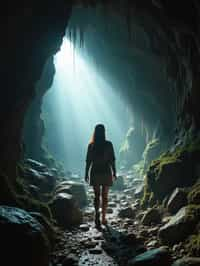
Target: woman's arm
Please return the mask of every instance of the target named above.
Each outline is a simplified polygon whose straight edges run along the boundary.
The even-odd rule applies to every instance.
[[[85,173],[85,181],[88,182],[89,178],[89,171],[91,163],[91,150],[90,143],[88,146],[86,158],[86,162]]]
[[[116,179],[116,172],[115,159],[115,155],[113,145],[111,142],[111,166],[113,171],[113,175]]]

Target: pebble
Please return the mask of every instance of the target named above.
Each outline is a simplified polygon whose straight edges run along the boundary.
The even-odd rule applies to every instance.
[[[109,207],[107,209],[107,213],[112,214],[113,213],[113,209]]]
[[[90,254],[101,254],[102,253],[102,249],[98,248],[93,248],[95,249],[91,249],[89,250]]]
[[[82,224],[78,227],[83,231],[88,231],[90,228],[88,224]]]

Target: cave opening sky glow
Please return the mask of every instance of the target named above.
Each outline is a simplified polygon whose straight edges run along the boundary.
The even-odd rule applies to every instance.
[[[42,114],[45,119],[46,134],[44,139],[51,154],[57,159],[63,162],[65,169],[78,173],[83,174],[85,163],[85,158],[87,146],[91,138],[94,128],[97,123],[103,123],[105,126],[107,139],[112,141],[117,155],[121,144],[126,134],[129,124],[129,114],[126,104],[123,99],[115,90],[109,82],[102,77],[94,66],[86,53],[84,53],[84,49],[78,48],[74,48],[72,43],[64,36],[62,45],[59,52],[54,56],[54,62],[56,70],[52,86],[43,99]]]

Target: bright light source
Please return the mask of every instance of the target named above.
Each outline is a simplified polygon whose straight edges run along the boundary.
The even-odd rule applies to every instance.
[[[85,154],[87,145],[93,132],[94,127],[97,123],[101,123],[105,124],[108,139],[112,140],[117,153],[120,144],[126,133],[128,124],[125,112],[126,108],[125,104],[120,97],[116,93],[110,84],[107,83],[96,71],[92,66],[88,57],[79,50],[73,48],[73,46],[67,38],[63,38],[63,43],[60,50],[57,54],[54,59],[56,71],[52,87],[48,92],[44,98],[43,107],[44,114],[53,114],[53,117],[47,117],[46,120],[52,123],[46,125],[47,130],[46,135],[50,151],[60,159],[66,163],[66,168],[70,170],[79,170],[83,171],[85,164]]]

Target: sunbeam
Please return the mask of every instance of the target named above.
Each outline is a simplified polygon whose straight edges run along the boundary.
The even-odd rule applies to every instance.
[[[105,124],[108,139],[112,139],[114,145],[117,151],[126,133],[128,126],[129,116],[126,104],[120,96],[116,93],[114,89],[96,70],[87,56],[79,49],[75,49],[70,41],[65,36],[60,51],[54,56],[54,61],[56,72],[52,86],[44,98],[43,105],[43,113],[46,123],[46,137],[47,145],[50,151],[55,157],[63,162],[67,170],[74,171],[82,173],[84,165],[86,148],[92,134],[94,127],[97,123],[101,123]],[[47,116],[51,109],[53,112],[53,116],[54,125],[50,124],[51,119]]]

